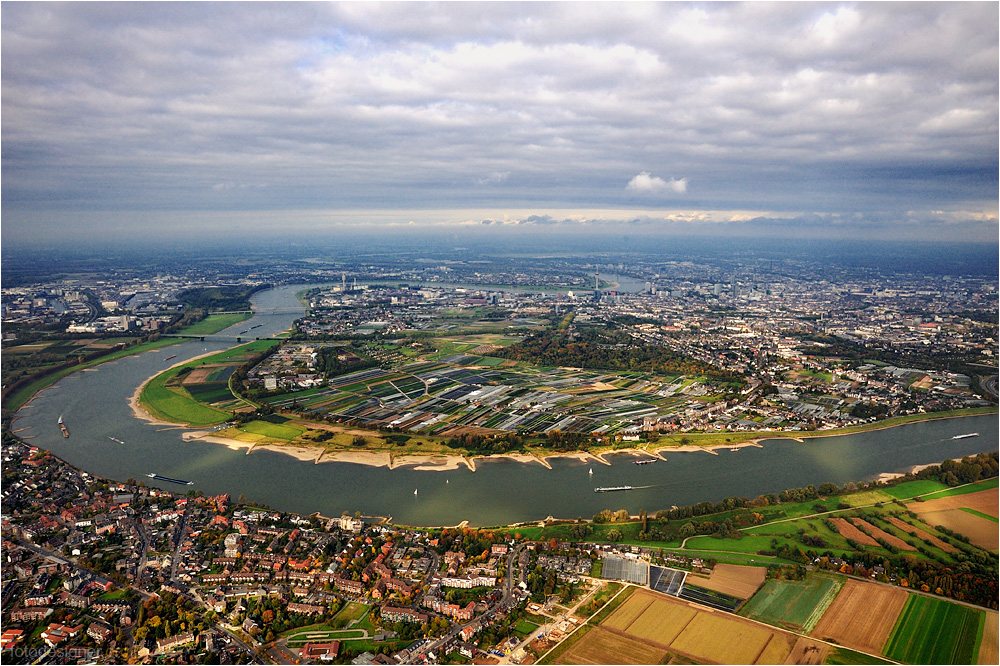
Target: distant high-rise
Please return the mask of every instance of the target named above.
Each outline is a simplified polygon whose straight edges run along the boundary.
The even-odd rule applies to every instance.
[[[346,273],[342,273],[342,292],[346,291]]]

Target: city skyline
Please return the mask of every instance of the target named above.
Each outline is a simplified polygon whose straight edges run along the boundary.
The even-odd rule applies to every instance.
[[[997,242],[997,7],[994,3],[632,4],[318,4],[89,4],[15,3],[3,13],[3,240],[17,244],[54,239],[117,239],[322,231],[370,225],[425,228],[526,228],[613,232],[625,225],[653,233],[885,238]]]

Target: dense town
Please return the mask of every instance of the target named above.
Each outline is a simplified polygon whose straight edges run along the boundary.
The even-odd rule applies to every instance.
[[[4,439],[3,606],[4,621],[3,648],[18,661],[113,663],[167,658],[174,663],[244,663],[264,659],[279,663],[330,662],[362,664],[434,662],[449,655],[521,662],[532,653],[535,635],[518,637],[513,630],[527,613],[554,626],[550,641],[579,624],[566,609],[575,609],[601,590],[601,580],[591,577],[601,558],[619,554],[615,544],[532,543],[504,533],[463,529],[413,530],[356,515],[303,517],[193,491],[183,496],[130,480],[120,484],[93,477],[9,435]],[[628,557],[651,556],[650,548],[621,547]],[[673,563],[701,567],[701,560],[671,555]],[[296,629],[326,624],[339,629],[302,631]]]

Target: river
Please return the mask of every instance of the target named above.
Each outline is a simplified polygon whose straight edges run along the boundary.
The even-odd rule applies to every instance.
[[[210,443],[181,441],[181,433],[191,428],[165,428],[134,418],[127,401],[143,381],[169,366],[195,356],[231,346],[224,342],[187,342],[107,363],[69,376],[40,394],[19,412],[13,428],[32,443],[89,472],[117,480],[132,478],[182,493],[188,488],[145,478],[147,473],[194,481],[193,489],[266,503],[273,508],[307,514],[317,511],[332,517],[345,511],[392,517],[396,523],[415,525],[453,525],[465,520],[476,526],[501,525],[553,516],[563,518],[589,517],[603,509],[654,510],[735,496],[750,496],[829,481],[839,484],[872,478],[880,473],[902,471],[912,466],[997,449],[999,420],[993,415],[927,421],[860,434],[805,440],[768,440],[762,448],[722,449],[717,454],[666,452],[667,461],[637,467],[631,454],[611,454],[609,466],[565,458],[550,458],[551,470],[537,463],[521,463],[506,459],[477,461],[477,470],[417,471],[411,467],[389,469],[339,462],[312,464],[272,451],[245,452]],[[254,334],[266,338],[287,329],[298,315],[287,312],[298,304],[294,294],[308,286],[283,286],[253,295],[254,310],[284,309],[282,314],[256,314],[250,322],[240,322],[225,332],[233,335],[260,323]],[[632,485],[628,492],[594,493],[593,487]],[[62,414],[72,436],[63,439],[56,423]],[[980,437],[953,440],[954,435],[979,431]]]

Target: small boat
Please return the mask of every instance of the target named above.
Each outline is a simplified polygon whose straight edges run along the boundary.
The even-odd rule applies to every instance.
[[[952,439],[955,440],[976,437],[980,436],[978,432],[973,432],[975,433],[970,433],[953,436]]]
[[[418,490],[416,489],[415,488],[414,493],[415,496],[418,495]]]
[[[733,446],[735,447],[731,447],[730,450],[732,452],[737,452],[739,451],[739,447]]]
[[[593,470],[591,467],[589,470],[589,475],[593,475]]]
[[[119,444],[123,444],[125,443],[121,440],[115,437],[110,437],[109,435],[109,438],[110,440]]]
[[[176,355],[172,355],[163,360],[168,361],[172,359],[177,357],[176,356]]]
[[[450,480],[446,479],[446,484],[450,483]]]
[[[657,462],[657,458],[653,458],[649,459],[645,459],[633,461],[635,465],[643,465]]]

